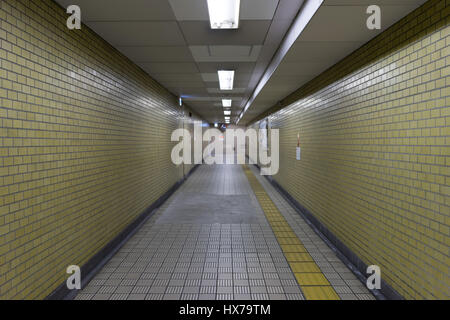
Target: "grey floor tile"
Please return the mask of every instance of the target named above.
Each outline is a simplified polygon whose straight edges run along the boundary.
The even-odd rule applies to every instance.
[[[91,300],[93,298],[94,294],[88,293],[79,293],[75,298],[75,300]]]
[[[149,279],[140,279],[136,282],[136,286],[146,286],[148,287],[152,285],[154,281],[155,280]]]
[[[293,294],[287,293],[286,296],[287,300],[305,300],[302,294],[298,293]]]
[[[114,293],[117,294],[127,294],[131,293],[132,289],[133,291],[133,286],[120,286],[118,287],[117,287]]]
[[[375,297],[371,294],[356,294],[357,298],[360,300],[375,300]]]
[[[213,286],[203,286],[201,287],[200,288],[200,294],[215,294],[217,291],[217,287]]]
[[[126,300],[129,294],[127,293],[116,293],[112,294],[109,298],[109,300]]]
[[[94,294],[98,292],[101,287],[99,286],[94,286],[90,284],[88,286],[83,289],[83,293],[87,293]]]
[[[279,294],[269,293],[269,299],[272,300],[286,300],[286,295],[284,294]]]
[[[237,286],[249,286],[249,280],[243,279],[239,279],[241,280],[234,280],[234,285]]]
[[[341,299],[344,300],[358,300],[357,296],[355,294],[349,293],[340,293],[342,294],[338,294]]]
[[[281,280],[275,279],[265,279],[265,282],[267,286],[281,286],[282,284],[281,285]]]
[[[217,300],[232,300],[234,299],[234,295],[231,293],[224,293],[220,294],[217,294],[216,297]]]
[[[264,286],[250,286],[250,291],[253,295],[254,292],[255,294],[258,293],[267,293],[267,288]]]
[[[282,251],[241,167],[241,166],[200,166],[186,181],[144,224],[138,231],[115,255],[87,287],[78,294],[76,299],[144,299],[148,300],[213,299],[257,299],[285,299],[296,300],[303,299],[300,289]],[[284,199],[263,177],[255,175],[281,212],[332,284],[342,297],[365,299],[373,297],[346,266]],[[222,204],[240,214],[231,216],[216,208]]]
[[[182,293],[166,293],[165,295],[164,293],[163,300],[180,300],[181,294]]]
[[[164,295],[162,294],[155,294],[151,293],[146,295],[145,300],[162,300]]]
[[[251,295],[251,299],[254,300],[269,300],[269,295],[266,293],[252,293]]]
[[[180,300],[198,300],[199,294],[197,293],[183,293],[180,298]]]
[[[166,289],[165,293],[168,294],[181,294],[183,291],[183,287],[181,286],[168,286]]]
[[[233,288],[232,286],[229,286],[225,287],[217,287],[217,293],[220,294],[228,294],[233,293]]]
[[[132,293],[128,295],[127,300],[145,300],[146,294],[136,294]]]
[[[184,287],[182,292],[184,293],[182,294],[198,294],[200,292],[200,288],[199,286],[195,286],[193,287]]]
[[[297,293],[301,293],[300,288],[297,286],[283,286],[283,289],[285,293],[290,294]]]
[[[92,298],[92,300],[109,300],[109,299],[111,295],[112,294],[102,293],[99,293],[95,294]]]
[[[160,294],[165,293],[166,287],[164,286],[154,287],[152,286],[149,291],[150,294],[158,294],[158,293]]]

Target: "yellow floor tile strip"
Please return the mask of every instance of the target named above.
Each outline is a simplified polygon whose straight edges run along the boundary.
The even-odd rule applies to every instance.
[[[264,212],[266,217],[270,224],[287,260],[306,299],[311,300],[339,300],[340,298],[296,235],[276,206],[270,198],[264,189],[248,166],[244,164],[243,168],[251,187],[255,194]]]

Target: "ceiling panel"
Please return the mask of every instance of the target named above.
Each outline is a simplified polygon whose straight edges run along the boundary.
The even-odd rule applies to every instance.
[[[178,73],[180,74],[174,73],[175,74],[167,73],[163,74],[157,73],[152,73],[151,75],[156,79],[157,79],[162,82],[191,82],[201,82],[203,81],[200,75],[195,73]]]
[[[165,82],[165,86],[168,90],[172,92],[178,96],[182,96],[183,98],[190,97],[207,97],[209,94],[206,89],[204,85],[204,83],[200,83],[200,85],[196,87],[189,87],[187,92],[186,87],[183,87],[183,82],[178,83],[182,86],[177,86],[177,84],[173,82]],[[189,94],[185,93],[189,92]]]
[[[325,41],[321,42],[317,41],[297,41],[291,48],[283,60],[285,62],[321,62],[331,57],[335,57],[337,58],[332,60],[335,61],[346,54],[355,50],[365,43],[361,41],[351,41],[329,42]]]
[[[206,0],[169,0],[170,4],[172,7],[178,21],[209,21],[208,9]],[[241,0],[240,15],[240,20],[272,20],[278,5],[278,0]]]
[[[124,46],[126,47],[117,46],[118,49],[132,60],[137,63],[142,62],[192,62],[194,61],[190,51],[187,46]]]
[[[122,21],[120,22],[88,22],[87,24],[102,37],[114,46],[170,46],[185,45],[185,41],[176,22],[156,22],[142,21],[138,22],[134,21]]]
[[[83,0],[58,0],[57,2],[66,8],[70,5],[78,5],[81,9],[83,22],[92,21],[151,21],[170,21],[168,20],[176,21],[175,16],[167,0]]]
[[[179,88],[184,89],[182,88],[187,88],[187,90],[185,89],[181,92],[178,93],[185,96],[186,92],[190,92],[189,88],[204,88],[204,84],[203,81],[199,81],[199,80],[195,81],[191,81],[171,80],[166,80],[160,79],[156,76],[154,76],[155,80],[156,80],[166,87],[169,88]]]
[[[209,93],[220,94],[222,95],[227,94],[240,93],[244,93],[246,89],[247,88],[244,88],[234,87],[233,90],[231,90],[223,91],[216,87],[212,88],[207,88],[207,90]]]
[[[274,94],[288,95],[289,94],[299,88],[297,83],[271,83],[266,90],[268,95],[270,96]]]
[[[319,62],[286,62],[277,67],[276,73],[280,75],[316,75],[322,71],[323,67],[323,63]]]
[[[355,41],[366,42],[386,29],[401,17],[413,10],[416,6],[411,5],[393,6],[381,6],[381,30],[369,30],[366,26],[366,21],[368,16],[366,13],[367,6],[356,5],[350,6],[322,6],[301,36],[302,41],[325,41],[329,42],[346,41]]]
[[[298,88],[299,86],[308,81],[312,79],[311,75],[307,76],[308,75],[281,75],[277,73],[272,76],[268,83],[270,84],[279,85],[288,84],[292,84]]]
[[[223,45],[219,46],[215,45],[217,46],[209,46],[209,51],[211,56],[216,57],[225,57],[229,56],[244,57],[249,56],[251,52],[252,48],[252,46],[231,46]]]
[[[242,20],[272,20],[274,16],[279,0],[241,0],[241,4],[240,13]]]
[[[236,75],[235,73],[234,84],[237,85],[235,84],[239,85],[239,83],[245,82],[247,83],[250,79],[252,75],[251,73],[237,73]],[[203,81],[208,82],[217,82],[219,81],[217,72],[213,73],[203,73],[201,74]]]
[[[140,66],[146,70],[151,70],[151,74],[170,74],[191,73],[198,74],[198,69],[195,63],[180,63],[176,62],[164,63],[159,62],[157,63],[139,63]]]
[[[203,81],[208,82],[218,82],[219,80],[217,72],[215,73],[203,73],[201,74]]]
[[[219,62],[211,63],[201,62],[197,64],[201,73],[217,73],[217,70],[223,69],[224,70],[235,70],[235,73],[252,73],[255,65],[255,63],[247,62]]]
[[[226,95],[224,96],[212,96],[208,97],[204,96],[186,96],[185,95],[184,100],[189,102],[191,101],[195,101],[199,103],[199,106],[201,101],[204,104],[211,104],[215,106],[219,106],[222,107],[222,98],[225,98],[230,99],[234,102],[232,103],[239,102],[241,98],[239,96],[233,95]]]
[[[178,21],[207,21],[209,18],[208,11],[207,2],[202,0],[188,0],[190,1],[182,0],[168,0]]]
[[[249,46],[239,45],[234,46],[228,45],[213,45],[209,46],[190,46],[189,48],[195,61],[200,62],[256,62],[258,59],[260,51],[262,46],[258,45]]]
[[[187,42],[191,45],[259,45],[263,44],[268,30],[272,21],[266,20],[262,20],[260,21],[241,21],[239,29],[235,30],[212,30],[209,26],[209,22],[189,21],[184,21],[178,22]]]

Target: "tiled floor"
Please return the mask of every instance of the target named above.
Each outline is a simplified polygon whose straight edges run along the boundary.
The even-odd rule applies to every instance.
[[[269,299],[305,299],[294,275],[240,165],[202,165],[194,173],[116,254],[78,295],[75,299],[189,299],[242,299],[264,300]],[[284,199],[273,188],[265,179],[257,175],[259,181],[338,294],[343,299],[374,299],[364,286]]]
[[[264,177],[259,175],[255,166],[249,166],[270,197],[294,231],[297,236],[329,282],[342,300],[374,300],[375,298],[365,286],[352,272],[336,255],[330,248],[315,232],[308,224],[283,197],[279,192],[275,190],[272,186]]]

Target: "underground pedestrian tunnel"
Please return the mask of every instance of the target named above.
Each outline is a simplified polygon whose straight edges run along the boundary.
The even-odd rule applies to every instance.
[[[126,0],[1,0],[0,13],[0,299],[157,300],[303,300],[450,299],[450,133],[449,0]]]

